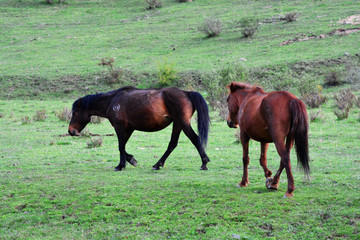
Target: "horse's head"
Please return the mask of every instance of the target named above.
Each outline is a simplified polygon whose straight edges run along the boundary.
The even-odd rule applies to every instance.
[[[239,124],[238,120],[238,116],[239,108],[242,103],[248,94],[250,92],[255,88],[251,85],[250,85],[243,83],[235,82],[231,82],[227,87],[229,90],[229,95],[227,99],[229,113],[227,121],[228,126],[231,128],[237,128]]]
[[[72,110],[72,117],[69,126],[68,131],[71,136],[79,136],[81,132],[90,121],[91,117],[88,110],[86,106],[87,105],[83,103],[83,99],[81,98],[74,102]]]

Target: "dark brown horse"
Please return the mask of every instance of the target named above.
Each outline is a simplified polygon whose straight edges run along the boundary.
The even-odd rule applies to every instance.
[[[249,85],[244,83],[232,82],[228,87],[230,91],[227,101],[229,111],[228,126],[233,128],[240,127],[240,138],[243,148],[243,176],[239,186],[245,187],[249,184],[248,175],[248,169],[249,159],[248,154],[249,140],[253,139],[261,143],[261,149],[260,164],[264,170],[267,188],[277,190],[281,173],[285,167],[287,175],[288,183],[288,188],[284,197],[292,197],[295,188],[293,177],[291,172],[290,153],[294,140],[295,142],[298,161],[303,168],[307,177],[309,173],[308,136],[308,125],[306,107],[303,102],[290,93],[285,91],[270,92],[270,93],[265,92],[259,87]],[[281,158],[280,166],[273,179],[271,177],[272,173],[267,167],[266,153],[270,142],[274,142],[277,151]]]
[[[153,89],[138,89],[131,87],[126,87],[106,93],[88,95],[77,100],[73,103],[72,112],[72,118],[68,130],[69,134],[73,136],[78,136],[79,134],[90,121],[92,115],[108,118],[110,122],[115,129],[118,139],[120,155],[120,162],[114,171],[121,171],[125,166],[125,160],[136,167],[137,162],[134,157],[125,151],[125,146],[132,133],[136,130],[150,132],[162,130],[173,123],[172,133],[170,142],[166,151],[157,163],[152,168],[156,170],[163,166],[167,158],[177,145],[181,131],[183,131],[199,152],[202,162],[201,170],[206,170],[209,159],[204,150],[207,142],[210,121],[207,104],[203,98],[199,93],[185,91],[175,88]],[[199,136],[195,133],[190,124],[192,115],[196,109],[198,113],[198,126]]]

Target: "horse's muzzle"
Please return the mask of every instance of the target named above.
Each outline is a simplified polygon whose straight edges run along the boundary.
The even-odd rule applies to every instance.
[[[230,128],[237,128],[238,126],[238,125],[234,123],[234,122],[230,120],[230,122],[228,119],[227,123]]]
[[[80,136],[80,133],[74,128],[70,126],[68,130],[68,133],[72,136]]]

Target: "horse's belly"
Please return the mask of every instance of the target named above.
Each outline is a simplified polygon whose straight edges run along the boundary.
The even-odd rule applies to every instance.
[[[172,120],[168,117],[162,117],[161,119],[157,118],[158,119],[150,119],[141,123],[134,127],[136,130],[148,132],[152,132],[159,131],[167,127],[171,124]]]
[[[267,127],[265,125],[264,127],[256,128],[251,128],[246,131],[247,135],[252,139],[256,141],[263,142],[272,142],[272,139],[269,132]]]

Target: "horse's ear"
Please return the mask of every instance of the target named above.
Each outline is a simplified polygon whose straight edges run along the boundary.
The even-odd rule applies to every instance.
[[[230,90],[230,94],[231,93],[235,91],[239,88],[238,84],[235,83],[237,82],[232,82],[226,87]]]

